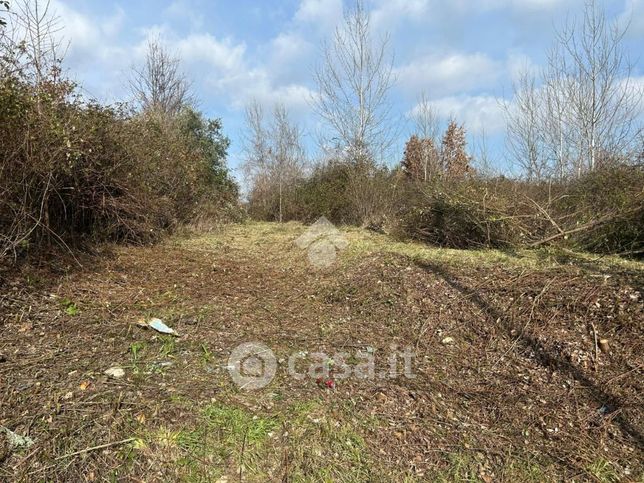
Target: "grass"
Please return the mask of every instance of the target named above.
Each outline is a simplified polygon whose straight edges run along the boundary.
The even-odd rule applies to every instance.
[[[170,461],[176,466],[178,479],[185,481],[206,481],[226,475],[233,476],[241,474],[249,481],[266,481],[284,470],[283,466],[287,460],[291,481],[321,482],[342,481],[348,482],[369,481],[376,466],[369,456],[364,438],[343,418],[339,420],[338,415],[318,401],[296,401],[282,412],[271,414],[258,414],[241,407],[215,402],[196,410],[199,415],[194,426],[177,428],[163,426],[147,432],[136,441],[133,447],[136,451],[164,458],[166,466]],[[273,450],[279,444],[285,448],[278,453]]]
[[[416,261],[434,261],[449,265],[494,266],[499,265],[521,267],[531,269],[546,269],[569,264],[591,265],[597,268],[610,269],[616,268],[638,270],[642,270],[644,266],[642,262],[609,255],[605,256],[556,248],[552,248],[508,250],[488,249],[469,250],[453,249],[429,246],[418,242],[399,241],[387,235],[375,233],[353,227],[342,227],[342,231],[346,233],[349,243],[347,256],[351,259],[379,253],[389,253],[408,257]]]
[[[614,483],[620,481],[621,479],[619,475],[616,471],[612,463],[602,458],[599,458],[588,467],[588,472],[593,475],[596,479],[602,483]]]
[[[177,342],[176,338],[173,336],[167,336],[163,335],[165,336],[160,336],[161,344],[159,351],[159,355],[164,358],[173,357],[177,350],[176,346]]]
[[[133,363],[136,364],[139,360],[140,353],[146,348],[146,343],[144,342],[135,342],[131,344],[130,343],[129,351],[131,355]]]
[[[66,314],[70,316],[74,316],[79,315],[80,311],[76,303],[66,298],[65,298],[61,300],[61,304]]]
[[[583,268],[599,270],[644,270],[643,262],[610,255],[600,256],[594,254],[555,248],[508,250],[487,249],[473,250],[464,250],[433,247],[421,243],[397,240],[391,236],[377,233],[351,226],[340,226],[339,229],[348,241],[348,248],[341,252],[340,260],[345,266],[365,257],[386,253],[407,257],[415,261],[431,261],[460,266],[510,266],[529,269],[549,269],[564,265],[577,265]],[[201,251],[219,251],[225,248],[243,250],[253,255],[267,255],[274,256],[276,244],[282,256],[287,256],[304,258],[304,254],[294,245],[294,240],[306,230],[306,226],[298,222],[276,223],[249,221],[243,224],[233,225],[224,228],[226,242],[211,235],[199,235],[188,238],[174,238],[167,243]]]
[[[586,426],[596,415],[598,404],[581,383],[575,386],[574,401],[561,388],[576,376],[556,373],[530,356],[529,347],[516,346],[521,332],[506,334],[485,309],[502,313],[520,329],[534,332],[552,358],[579,354],[591,357],[575,363],[592,384],[597,376],[613,382],[610,388],[632,408],[637,408],[638,395],[617,389],[635,387],[637,374],[629,370],[636,356],[628,342],[635,339],[639,301],[629,280],[615,275],[606,283],[597,284],[597,270],[643,270],[644,263],[552,250],[505,252],[494,250],[466,251],[434,248],[355,228],[340,227],[350,243],[330,269],[314,270],[294,242],[307,228],[299,223],[249,223],[225,227],[220,233],[171,239],[153,247],[119,247],[99,277],[78,272],[52,285],[83,308],[75,317],[66,317],[64,326],[41,324],[35,331],[14,321],[6,332],[6,347],[29,347],[28,355],[0,364],[0,375],[7,380],[7,398],[0,398],[0,409],[16,415],[42,414],[29,430],[30,416],[15,420],[14,429],[35,438],[43,452],[34,455],[32,462],[53,461],[60,455],[135,436],[134,444],[88,454],[41,473],[43,480],[73,480],[94,467],[106,476],[173,481],[238,481],[268,481],[285,479],[296,482],[433,481],[543,481],[575,476],[610,483],[626,476],[628,438],[600,441]],[[230,350],[242,341],[265,341],[283,361],[292,353],[322,350],[331,355],[340,348],[350,354],[347,364],[359,365],[358,350],[375,347],[375,351],[411,340],[416,342],[415,380],[339,381],[331,391],[311,380],[295,381],[285,376],[282,364],[275,380],[264,390],[247,392],[235,387],[225,369]],[[616,351],[600,358],[600,371],[592,372],[593,340],[585,324],[592,320]],[[134,326],[136,319],[159,316],[182,335],[178,339]],[[543,418],[550,424],[571,422],[564,443],[541,434]],[[39,373],[40,365],[56,360],[59,348],[75,352],[75,358],[60,358],[60,371]],[[121,380],[105,379],[104,369],[116,363],[129,370]],[[440,273],[423,269],[422,260],[448,267],[453,286]],[[0,479],[11,478],[20,461],[18,454],[0,469]],[[54,387],[58,398],[48,414],[46,387]],[[70,304],[53,298],[48,307],[59,313]],[[543,293],[552,270],[561,283]],[[481,295],[477,305],[465,290],[471,286]],[[619,425],[607,419],[602,424],[621,435]],[[447,347],[440,342],[445,334],[458,341]],[[47,320],[47,312],[35,312],[33,320]],[[87,379],[92,385],[79,392],[79,383]],[[616,313],[623,334],[614,332]],[[642,465],[630,463],[635,474]],[[128,466],[115,469],[123,458]]]

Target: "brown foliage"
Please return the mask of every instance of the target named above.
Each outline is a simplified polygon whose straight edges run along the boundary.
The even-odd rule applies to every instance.
[[[466,132],[464,127],[458,125],[455,121],[451,121],[442,139],[441,151],[442,163],[446,176],[453,179],[462,178],[471,170],[470,165],[471,157],[467,154],[466,147]]]
[[[448,180],[427,184],[411,184],[400,197],[398,228],[402,236],[421,240],[434,245],[458,248],[502,247],[511,248],[557,245],[597,252],[641,255],[644,250],[644,170],[622,165],[588,174],[577,180],[555,183],[538,183],[512,180],[508,178]]]
[[[433,178],[441,176],[442,172],[441,160],[432,139],[426,138],[420,138],[413,134],[406,144],[402,164],[403,170],[408,177],[414,180],[418,180],[427,181]]]

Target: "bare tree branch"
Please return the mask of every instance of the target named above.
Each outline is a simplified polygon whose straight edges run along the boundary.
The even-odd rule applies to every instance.
[[[178,114],[184,106],[190,105],[193,101],[190,89],[190,84],[180,70],[180,62],[178,57],[172,55],[158,38],[148,41],[146,60],[143,66],[134,70],[130,85],[131,91],[142,110],[150,112],[157,112],[172,116]]]
[[[387,36],[375,44],[372,39],[369,14],[365,9],[362,0],[356,0],[354,7],[346,12],[343,24],[336,29],[332,42],[325,46],[322,63],[315,73],[318,93],[314,101],[314,108],[331,132],[330,138],[354,161],[363,162],[381,159],[394,142],[394,134],[390,120],[391,107],[388,96],[394,80],[392,69],[392,58],[389,54],[389,40]]]

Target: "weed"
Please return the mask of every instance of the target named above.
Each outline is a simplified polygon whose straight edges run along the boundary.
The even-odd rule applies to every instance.
[[[131,344],[130,343],[129,349],[132,359],[135,365],[139,360],[139,353],[145,349],[146,345],[144,342],[135,342]]]
[[[78,315],[80,311],[79,310],[76,304],[72,301],[66,298],[65,298],[61,300],[61,305],[63,306],[64,310],[67,315],[74,316]]]
[[[206,344],[201,344],[201,348],[202,350],[201,354],[201,358],[204,364],[208,364],[209,363],[213,360],[213,356],[211,352],[209,350]]]
[[[161,338],[162,344],[160,349],[160,353],[162,357],[171,357],[176,351],[176,339],[171,336],[162,336]]]
[[[603,483],[613,483],[621,480],[620,478],[611,462],[601,458],[594,462],[587,468],[588,472],[594,476],[598,480]]]

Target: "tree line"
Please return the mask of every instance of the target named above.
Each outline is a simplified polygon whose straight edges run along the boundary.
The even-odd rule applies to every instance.
[[[247,183],[246,201],[240,207],[239,190],[225,162],[230,141],[224,134],[221,119],[208,119],[198,110],[189,79],[182,72],[180,59],[158,38],[149,40],[144,61],[131,69],[128,85],[133,101],[109,107],[81,95],[78,86],[65,77],[62,66],[61,20],[52,14],[48,0],[0,2],[0,108],[4,114],[0,132],[0,259],[13,259],[46,245],[79,246],[95,240],[150,241],[180,225],[243,217],[244,211],[258,219],[312,221],[323,215],[336,223],[351,223],[444,246],[467,247],[537,246],[555,242],[598,251],[638,254],[644,249],[644,199],[642,93],[630,78],[632,67],[623,51],[624,30],[609,21],[593,0],[586,2],[583,16],[559,29],[545,69],[524,71],[515,85],[513,100],[504,105],[507,124],[507,153],[522,170],[518,179],[482,170],[486,153],[474,157],[467,145],[466,126],[452,118],[441,134],[439,115],[425,92],[412,112],[413,132],[401,154],[393,150],[402,125],[394,115],[391,94],[396,82],[389,37],[374,37],[370,13],[361,0],[356,0],[346,9],[343,20],[323,47],[321,57],[312,77],[316,87],[310,109],[321,127],[316,140],[321,152],[313,163],[306,149],[307,134],[284,105],[265,106],[254,100],[246,106],[242,166]]]
[[[304,134],[281,104],[275,107],[269,129],[262,128],[263,108],[254,101],[246,111],[245,171],[248,175],[248,207],[252,216],[274,220],[296,219],[311,220],[322,214],[336,222],[380,227],[438,244],[464,246],[540,245],[544,240],[568,240],[571,229],[580,245],[587,249],[638,252],[642,249],[642,179],[643,142],[642,127],[642,91],[631,79],[632,67],[622,47],[626,30],[608,19],[595,1],[587,0],[581,18],[567,23],[557,31],[545,69],[523,71],[514,87],[513,98],[502,105],[507,124],[506,155],[521,174],[516,178],[490,173],[485,151],[476,158],[468,150],[465,126],[452,118],[442,136],[439,132],[439,115],[425,92],[412,112],[413,132],[401,154],[391,152],[399,133],[400,121],[394,118],[390,93],[396,83],[389,37],[373,38],[369,12],[361,0],[346,8],[344,18],[324,47],[313,77],[317,90],[310,101],[311,111],[323,127],[316,141],[322,153],[314,163],[308,159],[303,144]],[[618,196],[609,201],[582,194],[590,185],[598,197],[610,182]],[[288,155],[275,148],[289,145]],[[594,234],[588,239],[580,240],[589,231]]]

